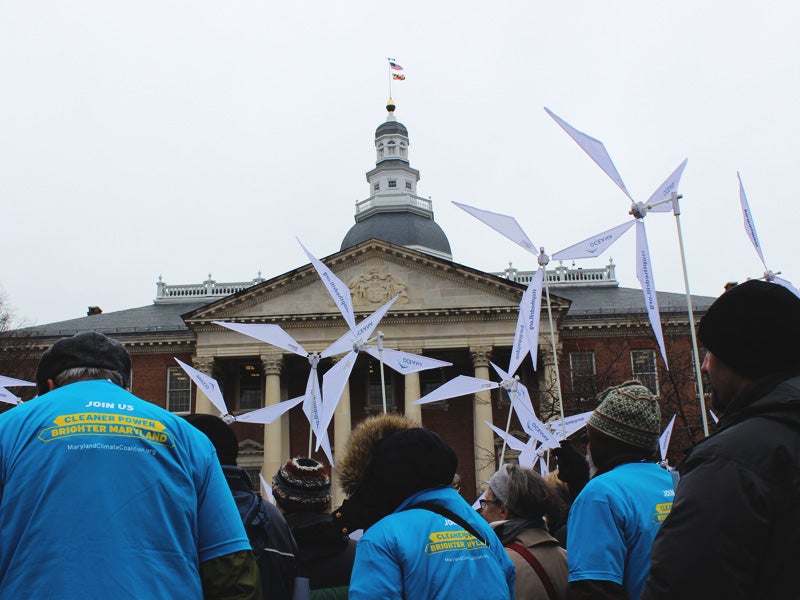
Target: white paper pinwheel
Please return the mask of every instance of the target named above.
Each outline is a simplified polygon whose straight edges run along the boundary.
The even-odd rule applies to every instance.
[[[304,398],[300,397],[284,401],[274,405],[248,412],[238,416],[232,415],[228,410],[217,381],[212,377],[190,366],[175,358],[176,362],[219,411],[222,419],[229,424],[235,421],[242,422],[265,424],[272,423],[290,409],[302,402]]]
[[[302,396],[303,404],[303,411],[310,425],[311,435],[316,436],[328,460],[333,464],[332,455],[326,429],[321,427],[323,409],[322,396],[321,398],[317,367],[322,355],[316,352],[309,352],[277,324],[246,324],[214,321],[214,324],[227,328],[255,339],[283,349],[308,359],[310,370],[304,395]]]
[[[16,405],[21,403],[21,398],[15,395],[4,387],[0,386],[0,402]]]
[[[769,269],[767,266],[759,239],[757,234],[747,198],[743,186],[741,176],[737,171],[737,175],[739,182],[739,192],[745,230],[759,257],[765,270],[762,277],[764,280],[776,283],[785,287],[800,298],[800,292],[792,283],[787,280],[777,276],[781,271],[775,272]]]
[[[10,377],[0,375],[0,402],[16,405],[21,403],[21,398],[17,396],[8,390],[7,387],[12,387],[35,386],[35,383]]]
[[[632,202],[631,213],[635,219],[595,235],[554,254],[553,259],[564,260],[595,257],[600,255],[634,225],[636,226],[637,277],[643,289],[645,307],[664,362],[668,368],[651,261],[643,218],[649,212],[668,212],[676,209],[678,184],[688,160],[683,161],[675,170],[656,190],[645,203],[635,201],[627,189],[604,146],[600,141],[576,129],[545,107],[545,110],[615,183]]]
[[[356,325],[349,288],[323,263],[316,258],[298,240],[347,324],[349,331],[321,353],[321,358],[347,353],[333,367],[324,374],[322,386],[323,409],[320,429],[326,430],[332,419],[336,408],[346,385],[358,354],[363,351],[380,360],[399,373],[404,374],[452,365],[452,363],[418,355],[375,346],[368,344],[379,323],[397,299],[393,298],[388,302]]]
[[[662,461],[666,460],[671,437],[676,415],[673,416],[664,431],[661,435],[659,439],[659,446],[660,454]]]
[[[264,494],[266,494],[267,498],[272,504],[276,504],[274,497],[273,492],[272,486],[268,483],[261,472],[259,472],[259,477],[261,485],[261,488]]]
[[[518,462],[521,467],[531,469],[540,457],[536,451],[539,441],[531,435],[527,442],[523,442],[511,434],[506,432],[490,423],[489,421],[484,421],[510,448],[519,452],[518,458]]]
[[[0,375],[0,386],[5,388],[10,387],[24,387],[35,386],[36,383],[14,378]]]
[[[561,418],[547,422],[559,442],[568,437],[585,426],[589,418],[594,411],[589,411],[566,417],[563,421],[563,426]]]
[[[461,375],[447,382],[438,388],[413,403],[415,405],[420,405],[497,388],[505,389],[509,395],[513,409],[524,431],[541,442],[546,448],[555,448],[559,446],[559,442],[548,427],[536,417],[527,388],[516,378],[502,370],[495,363],[490,363],[501,379],[499,383],[469,376]]]

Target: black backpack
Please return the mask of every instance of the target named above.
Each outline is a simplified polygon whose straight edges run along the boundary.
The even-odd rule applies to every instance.
[[[255,493],[235,489],[234,496],[239,512],[259,567],[264,600],[291,599],[293,594],[296,569],[293,540],[280,531],[280,527],[276,527],[269,515],[270,511],[266,501]]]

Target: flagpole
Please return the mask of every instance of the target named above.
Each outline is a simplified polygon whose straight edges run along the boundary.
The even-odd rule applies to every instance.
[[[682,196],[672,192],[671,196],[673,213],[675,217],[678,236],[687,303],[689,319],[689,326],[691,337],[696,380],[701,410],[703,428],[705,437],[709,437],[708,420],[706,414],[706,409],[704,395],[704,390],[700,365],[698,345],[696,337],[694,317],[689,285],[680,217],[680,211],[679,200]]]

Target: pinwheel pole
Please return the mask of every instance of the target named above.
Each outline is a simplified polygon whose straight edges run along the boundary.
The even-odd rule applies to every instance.
[[[385,379],[383,357],[383,345],[384,335],[382,331],[377,331],[377,344],[379,356],[380,370],[382,401],[383,415],[387,414],[387,405],[385,383]]]
[[[508,435],[510,431],[510,428],[513,411],[513,403],[511,398],[511,394],[509,393],[509,410],[505,432]],[[507,441],[505,437],[503,437],[503,442],[499,461],[499,465],[503,466],[504,462],[504,455],[507,444]],[[514,381],[512,385],[514,390],[518,384],[519,380],[519,376],[515,376]],[[506,390],[507,394],[511,390]]]
[[[565,417],[562,393],[560,382],[560,376],[555,338],[555,332],[552,314],[546,266],[549,262],[549,258],[545,253],[543,247],[540,247],[540,251],[537,258],[538,263],[543,269],[543,276],[547,305],[548,319],[550,331],[551,348],[552,348],[557,394],[562,425],[562,434],[565,439]]]
[[[708,437],[709,433],[705,402],[705,396],[703,387],[698,345],[696,337],[694,316],[689,283],[680,215],[681,214],[679,201],[683,196],[673,191],[663,200],[649,204],[640,203],[633,203],[629,213],[636,218],[644,218],[648,211],[656,206],[670,202],[672,206],[672,211],[675,216],[679,245],[689,320],[689,327],[692,344],[694,368],[699,401],[701,412],[704,435]]]

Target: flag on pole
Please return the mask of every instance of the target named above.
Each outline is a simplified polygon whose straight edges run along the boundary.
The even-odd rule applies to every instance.
[[[406,78],[404,74],[394,73],[392,73],[392,76],[393,80],[405,80]]]
[[[387,59],[389,60],[389,64],[391,69],[394,70],[402,71],[403,67],[398,64],[391,59]]]

